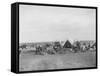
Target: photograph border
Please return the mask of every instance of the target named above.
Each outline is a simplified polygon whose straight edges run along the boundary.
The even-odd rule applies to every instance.
[[[82,6],[72,5],[68,5],[54,4],[47,4],[43,3],[45,4],[41,3],[33,3],[19,2],[14,2],[16,3],[12,3],[11,6],[11,72],[18,73],[28,73],[43,72],[49,72],[60,71],[64,71],[69,70],[67,71],[72,70],[76,70],[91,69],[97,69],[98,63],[98,40],[97,36],[98,38],[97,34],[98,36],[98,30],[97,32],[98,28],[97,30],[98,26],[98,17],[97,19],[98,15],[97,11],[98,13],[98,7],[90,6]],[[96,67],[89,67],[77,68],[63,69],[59,69],[47,70],[43,70],[29,71],[19,71],[19,5],[31,5],[44,6],[59,7],[64,7],[79,8],[94,9],[96,10]]]

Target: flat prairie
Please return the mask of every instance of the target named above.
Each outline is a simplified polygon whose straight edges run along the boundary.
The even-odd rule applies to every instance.
[[[31,53],[33,52],[29,52],[20,54],[19,61],[19,71],[33,71],[44,70],[59,69],[64,69],[77,68],[81,68],[92,67],[96,67],[96,53],[94,50],[93,52],[89,51],[91,52],[75,53],[62,54],[48,55],[35,55]]]

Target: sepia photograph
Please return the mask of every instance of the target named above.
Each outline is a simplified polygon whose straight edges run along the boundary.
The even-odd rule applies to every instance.
[[[52,6],[34,5],[19,4],[19,51],[19,70],[20,72],[33,71],[53,70],[66,69],[71,69],[86,68],[90,68],[97,67],[96,55],[97,51],[96,44],[96,10],[95,8],[73,7],[68,7]]]

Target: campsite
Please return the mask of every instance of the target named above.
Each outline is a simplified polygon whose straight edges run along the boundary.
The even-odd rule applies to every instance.
[[[29,71],[42,70],[46,70],[61,69],[65,69],[80,68],[91,67],[95,67],[96,65],[96,45],[95,41],[75,41],[72,43],[68,40],[67,39],[64,43],[64,41],[62,42],[57,41],[53,42],[47,42],[31,43],[26,43],[20,44],[19,53],[19,70],[22,71]]]

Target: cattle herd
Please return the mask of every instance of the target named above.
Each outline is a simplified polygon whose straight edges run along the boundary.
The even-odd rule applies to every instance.
[[[91,43],[91,40],[90,42],[86,42],[82,41],[84,42],[78,41],[73,42],[75,43],[70,43],[70,42],[68,39],[65,43],[64,41],[63,44],[59,41],[52,42],[42,43],[44,42],[40,43],[30,43],[32,44],[25,43],[20,45],[19,47],[19,51],[20,55],[22,53],[29,53],[30,52],[34,54],[35,55],[47,55],[50,54],[48,55],[59,54],[65,54],[69,52],[70,53],[74,53],[83,52],[92,51],[90,50],[95,51],[96,49],[96,42]]]

